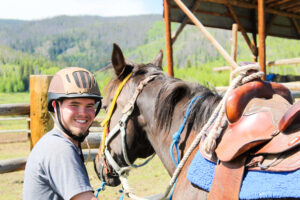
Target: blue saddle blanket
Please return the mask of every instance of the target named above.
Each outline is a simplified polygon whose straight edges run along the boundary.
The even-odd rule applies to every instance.
[[[253,171],[249,171],[245,172],[245,176],[241,188],[240,195],[240,199],[251,199],[274,198],[300,198],[300,169],[292,172],[271,172]],[[198,151],[188,170],[187,179],[192,183],[205,190],[205,191],[209,191],[211,187],[214,176],[215,164],[203,158],[199,151]]]

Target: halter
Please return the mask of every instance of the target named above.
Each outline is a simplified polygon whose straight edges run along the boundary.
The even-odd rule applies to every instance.
[[[135,168],[143,166],[149,162],[153,158],[155,154],[150,157],[143,163],[139,165],[134,164],[129,161],[127,152],[126,147],[126,127],[129,116],[131,115],[134,109],[135,103],[139,94],[140,94],[146,84],[153,80],[157,75],[153,75],[148,77],[140,82],[133,95],[122,111],[123,115],[116,126],[112,129],[109,133],[108,126],[116,104],[116,101],[119,95],[125,84],[131,76],[132,74],[131,72],[122,82],[119,86],[115,94],[107,116],[100,125],[105,126],[104,131],[102,137],[102,144],[100,154],[106,158],[108,162],[118,174],[118,175],[122,175],[124,172],[128,172],[131,168]],[[128,166],[126,167],[120,167],[117,163],[113,158],[111,154],[107,148],[108,145],[117,133],[121,132],[122,142],[122,151],[125,161]],[[105,136],[108,135],[108,137]]]

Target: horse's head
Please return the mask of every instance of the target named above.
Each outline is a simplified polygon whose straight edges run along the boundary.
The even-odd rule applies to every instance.
[[[150,126],[145,118],[153,116],[154,108],[150,106],[155,105],[155,100],[149,97],[156,93],[154,79],[163,74],[161,66],[162,64],[162,50],[158,55],[151,63],[138,65],[126,63],[122,52],[118,45],[114,44],[111,61],[115,72],[116,77],[107,85],[105,98],[103,103],[103,107],[107,113],[107,117],[104,123],[107,131],[106,140],[100,146],[100,150],[94,162],[96,172],[101,180],[106,182],[109,186],[116,186],[120,184],[119,175],[126,172],[128,167],[136,167],[132,163],[138,158],[145,158],[155,153],[147,137],[147,133]],[[140,106],[149,108],[148,112],[141,111]]]

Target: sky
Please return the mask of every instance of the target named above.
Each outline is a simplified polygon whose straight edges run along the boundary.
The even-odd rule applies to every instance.
[[[116,16],[125,16],[147,14],[163,14],[163,0],[1,0],[0,9],[0,19],[8,19],[31,20],[36,20],[54,17],[54,16],[65,15],[75,16],[76,15],[95,15],[107,17]]]

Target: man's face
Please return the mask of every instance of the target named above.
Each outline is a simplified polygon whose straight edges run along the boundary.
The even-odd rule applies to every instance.
[[[81,136],[86,135],[86,133],[88,129],[92,123],[95,117],[95,100],[86,98],[74,98],[72,99],[66,99],[60,102],[61,119],[63,126],[73,134],[77,136]]]

